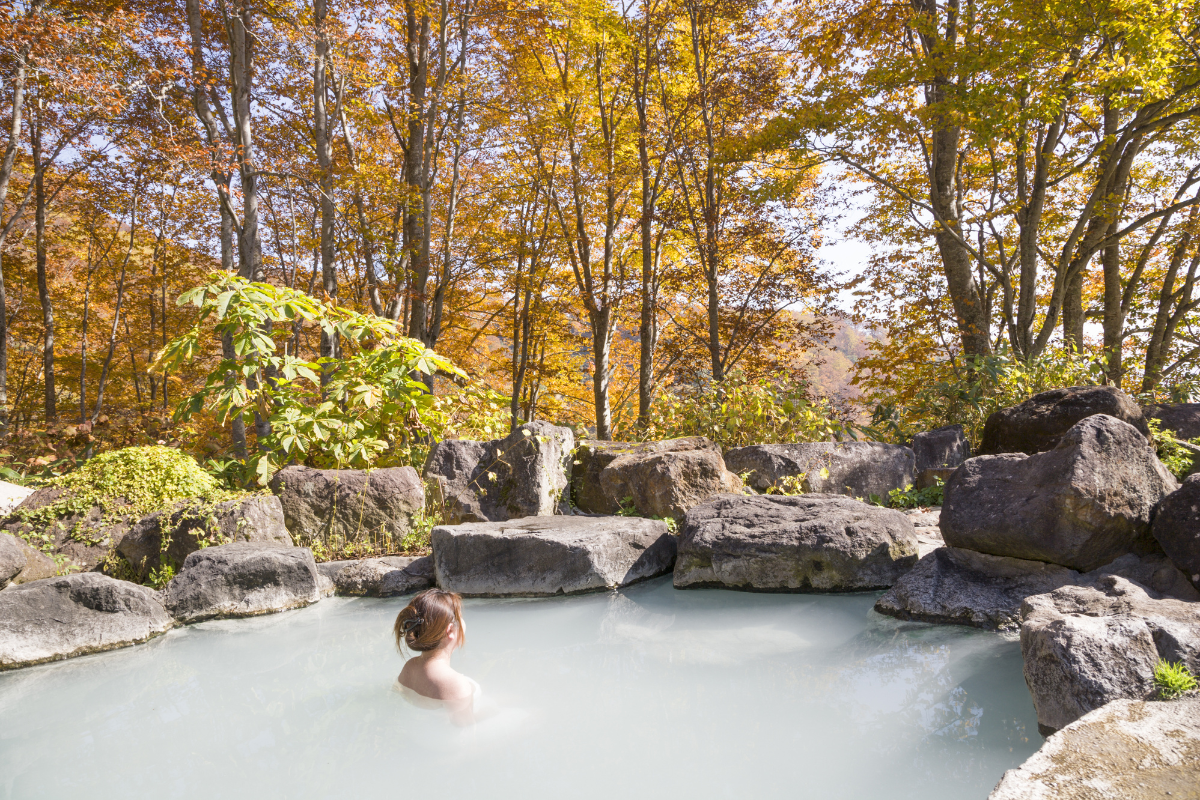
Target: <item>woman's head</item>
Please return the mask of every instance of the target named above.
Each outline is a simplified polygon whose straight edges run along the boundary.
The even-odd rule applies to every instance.
[[[465,643],[465,634],[461,612],[461,597],[456,593],[434,588],[420,592],[398,615],[394,627],[397,647],[422,652],[435,650],[443,646],[460,647]]]

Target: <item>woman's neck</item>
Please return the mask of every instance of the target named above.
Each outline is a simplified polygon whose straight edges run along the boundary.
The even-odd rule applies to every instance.
[[[452,652],[452,648],[448,647],[441,647],[434,650],[423,653],[418,657],[427,664],[444,661],[448,665]]]

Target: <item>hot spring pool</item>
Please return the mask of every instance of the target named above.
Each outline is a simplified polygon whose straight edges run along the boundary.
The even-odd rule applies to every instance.
[[[454,657],[459,669],[478,680],[500,715],[465,731],[452,728],[441,712],[417,710],[390,688],[401,664],[390,639],[391,622],[407,600],[330,599],[304,610],[254,619],[204,623],[175,631],[147,645],[0,675],[0,796],[7,798],[406,798],[416,796],[478,800],[608,798],[983,799],[1007,769],[1023,762],[1041,743],[1016,641],[959,627],[899,623],[870,610],[877,595],[771,595],[712,590],[675,591],[667,577],[616,593],[547,600],[475,600],[466,602],[468,646]]]

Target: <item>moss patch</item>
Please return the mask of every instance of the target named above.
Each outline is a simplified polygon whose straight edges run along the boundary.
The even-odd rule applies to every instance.
[[[95,506],[101,506],[106,517],[114,513],[140,517],[168,507],[181,500],[195,498],[216,502],[235,497],[239,494],[222,489],[214,477],[202,469],[192,457],[176,449],[160,446],[143,446],[103,453],[88,461],[75,471],[54,480],[51,485],[64,489],[64,495],[55,502],[34,511],[19,514],[23,520],[46,522],[66,516],[85,514]]]

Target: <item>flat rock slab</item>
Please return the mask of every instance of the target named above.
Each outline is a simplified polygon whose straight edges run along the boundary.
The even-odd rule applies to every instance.
[[[473,523],[433,528],[432,545],[437,584],[444,589],[475,596],[544,596],[581,593],[615,588],[669,572],[675,561],[676,543],[665,522],[635,517],[605,517],[556,516],[527,518],[493,523]]]
[[[1103,414],[1129,423],[1144,436],[1150,435],[1141,407],[1124,391],[1111,386],[1088,386],[1060,388],[1043,392],[1016,406],[996,411],[986,419],[979,454],[1021,453],[1029,455],[1053,449],[1070,429],[1087,417]]]
[[[1050,562],[1082,571],[1095,569],[1126,553],[1158,550],[1151,536],[1151,518],[1160,500],[1178,488],[1178,483],[1157,458],[1151,444],[1131,425],[1107,415],[1091,415],[1067,431],[1053,450],[1031,456],[1011,455],[976,456],[959,467],[947,484],[939,525],[947,545],[1001,556]]]
[[[332,580],[337,595],[354,596],[387,597],[408,594],[434,586],[434,572],[432,556],[416,557],[391,556],[385,557],[321,563],[317,565],[318,572]]]
[[[1089,713],[1048,738],[1039,751],[1018,768],[1007,771],[988,800],[1162,800],[1166,798],[1195,798],[1200,795],[1200,698],[1185,698],[1167,702],[1147,702],[1119,699]]]
[[[0,516],[6,516],[22,503],[27,497],[34,493],[34,489],[4,481],[0,481]]]
[[[1191,601],[1200,601],[1200,596],[1181,573],[1161,555],[1140,557],[1129,554],[1088,574],[1043,562],[989,555],[959,548],[942,547],[922,556],[915,568],[903,576],[875,604],[875,611],[901,619],[946,624],[958,624],[990,630],[1016,631],[1021,625],[1021,605],[1027,597],[1051,592],[1064,586],[1095,585],[1104,575],[1118,575],[1149,588],[1152,597],[1171,597]]]
[[[1020,606],[1026,597],[1047,592],[1078,582],[1079,573],[1068,568],[1041,562],[988,555],[960,548],[942,547],[922,557],[914,569],[899,578],[895,585],[876,602],[875,611],[901,619],[948,624],[958,624],[987,629],[1015,631],[1020,627]]]
[[[1186,664],[1193,674],[1200,674],[1200,603],[1169,599],[1154,599],[1141,587],[1120,576],[1101,576],[1095,587],[1071,586],[1027,598],[1022,606],[1021,644],[1026,682],[1032,694],[1040,728],[1044,730],[1059,730],[1095,709],[1116,699],[1151,699],[1157,693],[1152,672],[1159,659]]]
[[[767,495],[745,496],[726,495],[690,510],[686,517],[673,579],[677,588],[709,586],[756,591],[802,592],[857,591],[889,587],[918,561],[918,543],[911,520],[902,512],[865,504],[842,495]]]
[[[915,479],[915,457],[912,449],[903,446],[872,442],[815,443],[755,445],[732,449],[724,455],[727,468],[740,475],[748,474],[749,486],[760,492],[782,485],[785,478],[798,479],[804,491],[811,493],[833,493],[866,499],[873,495],[884,498],[892,489],[904,489],[912,485]]]
[[[175,623],[152,589],[95,573],[83,573],[31,582],[0,591],[0,669],[10,669],[113,649],[144,642],[167,631]]]
[[[166,607],[179,622],[191,623],[213,618],[254,616],[305,606],[318,601],[321,595],[316,565],[311,551],[307,548],[278,546],[259,543],[235,543],[198,550],[188,555],[181,571],[162,592]]]

